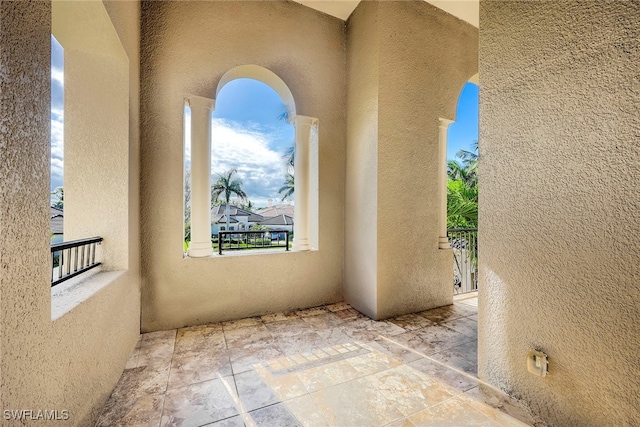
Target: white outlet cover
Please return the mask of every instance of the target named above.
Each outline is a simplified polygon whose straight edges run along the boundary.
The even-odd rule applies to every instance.
[[[545,377],[548,372],[548,358],[546,354],[540,351],[534,349],[530,349],[527,354],[527,368],[529,372],[533,374],[541,377]]]

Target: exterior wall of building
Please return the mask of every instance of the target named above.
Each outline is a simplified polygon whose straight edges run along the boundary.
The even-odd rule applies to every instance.
[[[344,254],[343,238],[345,154],[345,39],[344,22],[291,2],[150,2],[143,4],[142,31],[142,159],[142,189],[143,273],[145,285],[143,292],[143,330],[147,331],[230,319],[315,305],[341,300]],[[183,160],[183,96],[190,94],[214,98],[219,80],[229,70],[244,64],[254,64],[273,71],[285,82],[294,95],[297,114],[319,118],[319,197],[322,202],[319,208],[320,251],[243,256],[229,256],[195,259],[184,257],[182,240]],[[281,272],[277,277],[264,276],[267,270]]]
[[[48,1],[36,2],[0,2],[0,49],[2,53],[2,75],[0,145],[2,152],[0,159],[0,197],[2,204],[0,216],[0,309],[0,373],[2,384],[0,407],[4,410],[18,410],[23,409],[68,411],[69,419],[55,424],[73,426],[92,425],[119,377],[139,335],[139,279],[135,272],[126,272],[53,322],[51,317],[49,199],[50,119],[50,67],[52,6]],[[116,12],[112,18],[125,49],[129,55],[131,70],[136,71],[139,63],[137,48],[139,9],[135,3],[120,3],[109,8]],[[129,248],[129,257],[139,257],[138,244],[134,239]],[[130,218],[129,230],[138,229],[134,218]],[[137,115],[134,111],[132,125],[137,126]],[[130,87],[138,86],[135,79]]]
[[[452,303],[452,251],[438,249],[438,160],[439,118],[454,119],[458,96],[465,82],[477,72],[477,29],[425,2],[381,2],[377,4],[362,2],[348,22],[349,122],[347,169],[347,211],[358,218],[371,218],[361,225],[347,224],[347,253],[346,296],[349,301],[372,317],[383,318],[427,309]],[[398,223],[397,206],[413,211],[415,223]]]
[[[517,2],[483,1],[480,5],[480,178],[479,377],[528,402],[533,410],[554,426],[640,425],[638,399],[640,292],[638,286],[640,250],[640,210],[638,204],[640,166],[639,121],[640,6],[632,1]],[[526,356],[528,348],[538,348],[549,355],[549,375],[543,378],[527,373]]]
[[[378,158],[377,151],[378,129],[378,70],[379,66],[377,16],[379,4],[374,2],[362,2],[353,13],[347,23],[347,114],[348,118],[347,137],[346,177],[345,255],[344,298],[356,308],[369,316],[374,317],[377,312],[377,183]]]

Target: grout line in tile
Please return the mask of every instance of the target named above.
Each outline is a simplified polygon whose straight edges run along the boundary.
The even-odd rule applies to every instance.
[[[245,425],[245,427],[257,427],[254,420],[244,407],[240,398],[237,392],[237,384],[235,384],[235,375],[234,378],[234,386],[236,389],[236,391],[232,390],[231,386],[225,378],[219,375],[218,376],[228,393],[232,399]]]
[[[427,355],[388,338],[383,336],[381,336],[383,339],[403,348],[411,352],[429,360],[439,365],[452,370],[459,374],[460,374],[468,378],[476,381],[480,381],[478,377],[469,374],[454,367],[450,366]],[[499,390],[494,387],[491,387],[497,390]],[[437,352],[433,354],[438,354]],[[446,350],[441,351],[447,351]]]
[[[412,349],[400,343],[398,343],[386,337],[381,337],[384,339],[392,343],[412,352],[448,369],[455,371],[455,372],[475,381],[484,386],[489,388],[494,391],[500,394],[506,394],[502,390],[492,385],[481,380],[476,376],[471,375],[465,372],[434,359],[422,353]],[[458,392],[452,398],[465,393],[471,389],[464,391],[460,391],[456,389],[452,389]],[[437,405],[443,402],[441,402],[433,406]],[[446,401],[450,399],[445,399]],[[410,364],[406,364],[407,366]]]
[[[160,413],[160,415],[157,427],[161,427],[162,423],[162,420],[164,412],[164,407],[166,399],[166,390],[165,393],[162,393],[162,403]]]
[[[158,426],[159,427],[161,426],[164,413],[164,407],[166,399],[166,394],[168,391],[168,385],[172,370],[173,370],[173,361],[175,354],[176,345],[177,339],[177,328],[176,330],[176,334],[173,341],[173,349],[170,363],[169,364],[169,368],[164,390],[162,401],[162,405],[160,413],[160,418]]]

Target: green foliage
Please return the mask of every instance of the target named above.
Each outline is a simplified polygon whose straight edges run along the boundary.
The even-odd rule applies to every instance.
[[[63,187],[56,187],[50,194],[55,197],[55,201],[54,202],[51,206],[58,209],[63,210],[64,202],[64,192]]]
[[[448,162],[447,205],[447,228],[477,228],[478,224],[478,168],[477,141],[473,144],[473,152],[465,150],[460,150],[456,155],[461,161],[452,160]]]
[[[242,200],[244,201],[248,201],[247,195],[242,187],[242,181],[239,179],[234,179],[233,175],[237,173],[237,169],[233,168],[220,175],[217,181],[211,186],[212,206],[214,206],[214,201],[218,201],[221,197],[226,205],[226,230],[229,230],[230,216],[230,205],[229,207],[231,196],[234,194]]]
[[[190,242],[191,234],[191,226],[190,222],[191,218],[191,204],[190,200],[191,194],[191,179],[190,181],[191,174],[190,170],[186,170],[184,177],[184,222],[185,226],[184,233],[184,239]]]
[[[283,195],[281,200],[283,201],[288,198],[292,198],[291,197],[294,193],[294,177],[292,174],[288,174],[285,181],[284,185],[278,190],[278,193]]]
[[[222,195],[222,200],[227,204],[230,202],[231,196],[235,194],[239,198],[244,201],[249,199],[248,198],[242,187],[242,181],[239,179],[234,179],[233,175],[237,173],[237,169],[233,168],[220,175],[217,181],[213,184],[211,188],[212,200],[218,201]]]

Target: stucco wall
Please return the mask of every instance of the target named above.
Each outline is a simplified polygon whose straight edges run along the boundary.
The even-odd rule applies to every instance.
[[[376,282],[366,288],[375,288],[376,311],[366,313],[378,318],[419,311],[452,303],[452,251],[438,249],[438,134],[439,118],[454,119],[458,96],[465,82],[477,72],[477,29],[425,2],[411,2],[381,2],[375,6],[362,1],[349,21],[349,114],[357,114],[349,122],[348,188],[350,192],[368,200],[367,204],[357,204],[358,199],[347,199],[348,212],[361,216],[375,215],[375,250],[347,251],[347,269],[351,268],[349,257],[354,259],[353,265],[363,265],[345,278],[347,289],[362,289],[362,283],[370,283],[370,273],[363,260],[376,265]],[[376,121],[366,124],[377,128],[375,134],[367,134],[368,130],[359,128],[359,102],[375,98],[376,104],[369,102],[366,107],[375,110]],[[368,306],[363,301],[370,297],[347,292],[348,299],[357,307]],[[361,140],[376,147],[361,158],[356,156]],[[359,229],[347,228],[347,241],[357,241]],[[367,54],[357,44],[376,51],[365,56],[373,64],[363,63],[361,57]],[[412,223],[398,221],[398,217],[410,213],[416,220]],[[357,81],[360,77],[375,80],[377,84],[366,84]],[[374,70],[362,71],[361,67],[373,66]],[[378,260],[372,261],[374,251]]]
[[[139,278],[134,274],[124,274],[84,302],[53,322],[51,316],[49,225],[50,87],[50,62],[51,4],[47,2],[0,2],[0,42],[2,70],[0,145],[0,167],[2,178],[0,182],[0,260],[0,372],[2,383],[0,406],[1,410],[68,410],[70,418],[54,424],[80,426],[91,425],[119,377],[139,334]],[[121,25],[131,32],[118,34],[136,69],[138,62],[136,44],[139,12],[135,4],[123,3],[114,7],[126,13],[119,14]],[[130,254],[139,254],[136,241],[130,245]],[[23,425],[17,422],[5,421],[3,413],[3,425]],[[23,424],[32,426],[32,420]]]
[[[640,425],[640,376],[638,321],[640,317],[640,291],[638,287],[640,248],[640,213],[638,195],[640,191],[640,124],[638,116],[640,45],[640,8],[637,2],[625,1],[518,2],[482,1],[480,8],[480,224],[479,377],[530,403],[532,410],[556,426],[605,426]],[[545,379],[527,373],[525,355],[530,346],[541,349],[549,355],[550,373]]]
[[[141,210],[144,288],[143,293],[143,331],[225,320],[277,311],[311,306],[341,299],[344,249],[345,76],[345,33],[342,21],[290,2],[144,2],[142,13],[142,74],[141,78],[142,140]],[[319,251],[197,259],[184,258],[182,238],[183,162],[183,96],[190,94],[214,98],[219,80],[230,69],[243,64],[255,64],[271,70],[285,82],[294,95],[297,114],[319,118]]]
[[[363,2],[349,18],[347,29],[347,113],[348,120],[347,135],[346,170],[345,259],[344,298],[360,311],[373,317],[377,311],[377,188],[378,94],[378,69],[379,65],[378,50],[377,12],[378,4],[373,2]]]

